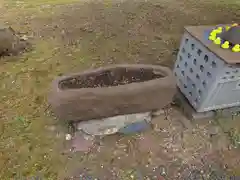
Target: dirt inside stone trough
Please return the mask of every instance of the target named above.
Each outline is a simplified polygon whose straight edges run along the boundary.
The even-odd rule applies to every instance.
[[[115,69],[107,70],[97,73],[92,73],[88,75],[86,75],[70,78],[72,79],[67,79],[60,82],[60,87],[63,89],[67,89],[86,88],[105,87],[123,85],[133,83],[138,83],[155,79],[164,77],[162,76],[164,75],[155,73],[152,69],[146,69],[140,68],[142,69],[138,69],[122,68],[120,67]]]

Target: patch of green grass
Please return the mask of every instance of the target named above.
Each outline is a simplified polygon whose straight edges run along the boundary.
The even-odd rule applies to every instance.
[[[240,146],[240,129],[239,114],[238,112],[236,115],[232,115],[232,117],[230,118],[222,117],[221,110],[216,114],[215,121],[212,123],[216,123],[228,137],[230,141],[234,147],[239,148]]]
[[[0,95],[1,105],[0,112],[4,115],[1,119],[0,125],[1,125],[2,132],[0,139],[1,147],[5,147],[1,151],[0,161],[1,167],[0,179],[7,180],[19,175],[26,177],[34,176],[39,173],[45,176],[47,175],[52,179],[57,179],[56,174],[53,169],[52,164],[55,161],[61,161],[61,158],[54,158],[55,154],[54,151],[57,140],[54,134],[49,133],[44,127],[53,123],[54,123],[53,119],[47,115],[45,111],[46,107],[46,101],[45,94],[53,75],[50,73],[48,74],[51,61],[47,64],[45,60],[50,59],[52,56],[51,48],[45,42],[44,49],[41,45],[43,44],[38,42],[39,43],[34,51],[23,55],[20,59],[12,58],[12,60],[1,65],[1,82]],[[51,174],[48,174],[50,169]]]
[[[215,4],[216,3],[229,4],[236,5],[240,5],[240,1],[238,0],[217,0],[219,1],[216,0]]]
[[[0,124],[1,133],[0,140],[0,146],[5,148],[1,149],[0,158],[0,167],[4,167],[0,169],[0,179],[7,180],[17,176],[28,177],[32,177],[38,174],[45,179],[58,179],[57,175],[60,169],[64,167],[65,157],[60,154],[62,147],[64,138],[58,139],[55,132],[48,132],[47,127],[57,123],[48,112],[47,96],[52,80],[59,74],[84,67],[84,62],[78,50],[74,50],[70,47],[64,47],[64,51],[61,45],[54,41],[46,40],[38,40],[34,41],[35,46],[32,51],[17,57],[11,57],[5,58],[5,62],[1,62],[0,71],[1,84],[0,85],[0,115],[1,119]],[[63,129],[59,126],[58,132],[63,133]]]
[[[36,7],[42,5],[46,5],[44,6],[51,5],[68,4],[72,3],[79,2],[79,0],[35,0],[37,1],[27,0],[18,1],[16,0],[9,0],[7,3],[11,5],[17,6],[20,5],[20,6],[22,5],[26,8],[32,7]]]
[[[239,148],[240,146],[240,133],[238,129],[234,128],[233,128],[228,131],[228,135],[230,139],[230,140],[235,148]]]

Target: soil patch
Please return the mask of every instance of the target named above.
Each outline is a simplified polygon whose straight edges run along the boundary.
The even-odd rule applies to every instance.
[[[138,83],[155,79],[163,77],[163,75],[161,74],[155,74],[153,70],[151,69],[146,69],[140,68],[137,70],[138,69],[134,69],[118,67],[110,70],[104,70],[103,72],[97,73],[92,73],[92,74],[79,77],[75,77],[70,79],[65,80],[61,82],[60,83],[61,88],[64,89],[87,88],[115,86],[133,83]]]

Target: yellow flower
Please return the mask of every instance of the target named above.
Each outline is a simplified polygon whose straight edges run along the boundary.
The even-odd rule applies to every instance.
[[[236,44],[232,49],[233,52],[240,52],[240,45],[238,44]]]
[[[221,39],[222,38],[218,37],[214,40],[214,44],[219,45],[221,44]]]
[[[228,41],[226,41],[220,46],[224,49],[228,49],[230,46]]]

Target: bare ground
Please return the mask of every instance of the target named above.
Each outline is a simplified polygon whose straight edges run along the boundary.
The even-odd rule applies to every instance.
[[[0,179],[5,180],[16,177],[26,177],[41,176],[45,179],[61,179],[84,173],[100,179],[141,179],[136,176],[147,176],[152,180],[156,176],[168,179],[190,179],[193,174],[197,176],[206,175],[205,179],[214,179],[213,175],[208,177],[216,171],[216,176],[227,173],[231,175],[239,174],[240,168],[237,144],[239,136],[239,122],[237,118],[233,120],[219,119],[208,122],[188,122],[177,110],[172,110],[167,120],[162,116],[155,118],[153,122],[155,129],[136,136],[115,136],[107,137],[88,153],[71,153],[63,151],[65,129],[53,118],[48,109],[46,98],[49,86],[53,78],[64,73],[77,71],[113,63],[146,63],[161,64],[169,66],[173,65],[184,26],[188,25],[230,23],[240,19],[239,5],[235,4],[210,1],[172,1],[157,1],[89,2],[78,2],[70,3],[62,0],[58,6],[52,1],[37,1],[33,3],[26,1],[12,1],[1,3],[1,20],[27,36],[34,45],[34,50],[16,57],[8,57],[0,59],[0,77],[1,81],[0,92],[0,125],[1,131],[0,152]],[[201,177],[192,177],[192,179],[201,179]]]

